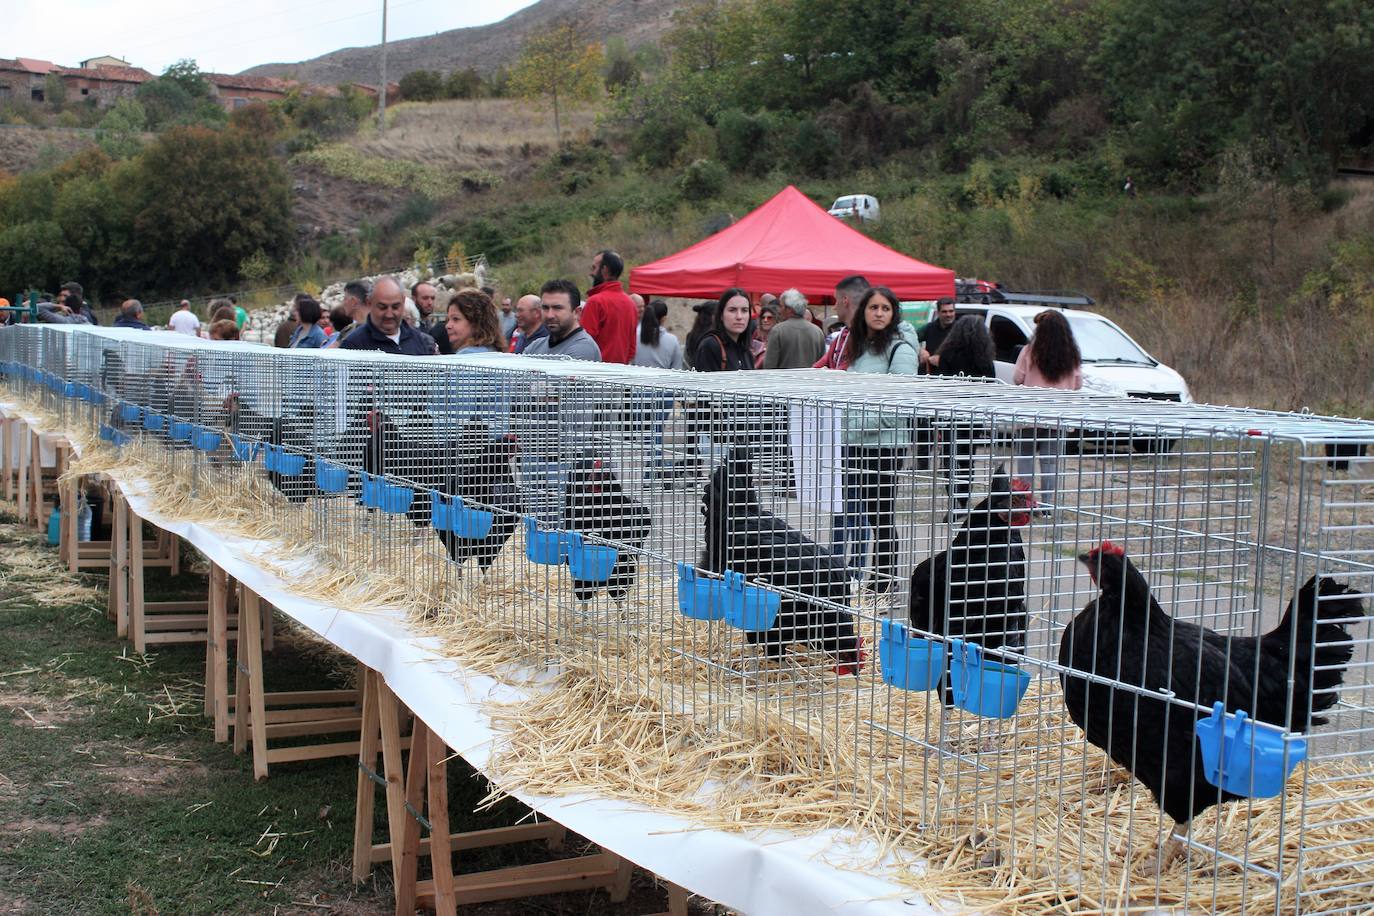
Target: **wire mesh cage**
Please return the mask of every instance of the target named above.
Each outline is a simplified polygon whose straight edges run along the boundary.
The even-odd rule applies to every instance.
[[[802,780],[852,804],[856,820],[920,851],[963,850],[961,881],[1014,888],[1032,911],[1176,908],[1232,912],[1367,911],[1374,905],[1374,721],[1370,692],[1374,551],[1374,424],[965,381],[801,371],[703,375],[501,356],[401,360],[356,353],[283,353],[246,345],[167,342],[134,333],[19,327],[0,332],[0,360],[13,397],[71,403],[67,380],[100,392],[109,404],[63,418],[125,431],[185,466],[210,499],[267,487],[271,531],[329,552],[318,577],[353,568],[398,582],[429,616],[512,640],[535,665],[589,666],[620,695],[643,697],[707,735],[766,746],[785,733],[793,758],[781,769],[752,771],[753,789]],[[65,383],[41,387],[30,369]]]

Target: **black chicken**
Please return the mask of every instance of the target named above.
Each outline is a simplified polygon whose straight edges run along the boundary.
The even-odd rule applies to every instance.
[[[763,508],[754,485],[752,463],[745,447],[733,447],[724,462],[714,469],[702,497],[706,544],[699,563],[702,569],[721,574],[727,569],[743,574],[748,581],[760,580],[772,586],[810,596],[815,602],[783,597],[775,628],[763,633],[745,632],[750,644],[762,645],[769,657],[780,657],[789,644],[806,643],[834,657],[838,674],[859,674],[863,665],[862,641],[856,634],[852,615],[832,605],[849,606],[849,571],[842,560]]]
[[[1245,710],[1255,719],[1302,733],[1326,720],[1314,714],[1334,707],[1353,648],[1344,623],[1365,616],[1364,604],[1349,589],[1329,578],[1307,580],[1275,629],[1259,637],[1229,637],[1170,616],[1155,601],[1147,581],[1118,545],[1107,542],[1080,557],[1101,591],[1068,625],[1060,641],[1059,664],[1147,691],[1142,694],[1068,674],[1060,674],[1068,712],[1090,741],[1135,775],[1183,832],[1193,817],[1215,805],[1238,797],[1208,784],[1194,737],[1194,722],[1205,714],[1167,702],[1162,691],[1207,709],[1222,700],[1229,711]],[[1182,845],[1171,840],[1157,862],[1160,871],[1182,852]]]
[[[290,415],[279,417],[267,417],[243,405],[239,393],[233,393],[224,399],[224,426],[227,432],[278,447],[285,447],[308,456],[313,452],[313,417],[304,415]],[[300,503],[315,493],[313,459],[308,457],[301,475],[285,476],[276,471],[268,471],[268,481],[292,503]]]
[[[922,561],[912,573],[909,610],[911,627],[939,636],[968,638],[989,651],[1004,647],[1019,649],[1024,646],[1027,621],[1025,598],[1026,564],[1020,528],[1028,524],[1036,503],[1024,481],[1008,478],[1000,466],[994,474],[989,495],[975,506],[947,550]],[[945,693],[947,705],[954,703],[947,679]],[[998,652],[988,651],[990,657],[998,659]]]
[[[406,515],[415,527],[426,527],[430,522],[431,512],[430,489],[450,495],[458,475],[456,467],[456,443],[435,436],[432,421],[409,422],[403,430],[385,413],[379,410],[370,410],[363,417],[365,432],[360,465],[363,472],[375,476],[387,475],[396,478],[417,489]]]
[[[616,601],[623,601],[637,580],[639,568],[638,551],[643,549],[651,532],[652,518],[648,509],[641,503],[626,495],[617,476],[601,459],[583,459],[573,463],[565,489],[563,518],[566,529],[585,535],[592,535],[628,549],[618,550],[616,562],[605,585],[608,596]],[[586,602],[594,597],[601,584],[573,578],[573,591],[578,601]]]
[[[417,528],[429,525],[431,514],[430,490],[462,498],[474,508],[493,512],[493,526],[486,537],[479,539],[463,538],[448,530],[438,533],[452,559],[459,564],[476,557],[481,572],[486,573],[514,533],[522,513],[522,501],[509,463],[519,447],[513,436],[494,436],[486,424],[476,420],[466,423],[453,441],[440,438],[422,422],[409,425],[404,432],[382,411],[370,411],[365,418],[367,429],[361,463],[363,472],[376,475],[385,474],[402,479],[418,489],[406,515]]]
[[[510,463],[520,449],[514,435],[494,436],[484,424],[473,422],[460,430],[457,442],[457,472],[445,494],[460,496],[470,507],[493,512],[492,526],[486,537],[478,539],[461,537],[450,531],[441,531],[440,536],[452,559],[461,566],[468,558],[475,558],[482,574],[488,571],[517,528],[523,509],[523,503]]]

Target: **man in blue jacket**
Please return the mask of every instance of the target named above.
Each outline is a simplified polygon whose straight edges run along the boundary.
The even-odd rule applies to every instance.
[[[411,327],[402,320],[406,296],[404,290],[394,278],[382,277],[374,283],[367,301],[369,311],[366,320],[347,334],[339,345],[343,349],[376,351],[402,355],[422,356],[437,355],[438,349],[432,336]]]

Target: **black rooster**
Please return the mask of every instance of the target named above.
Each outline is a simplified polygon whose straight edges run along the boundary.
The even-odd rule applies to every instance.
[[[513,436],[494,436],[486,424],[475,420],[464,424],[454,440],[440,438],[422,422],[409,425],[404,432],[381,411],[371,411],[364,417],[367,428],[360,467],[368,474],[394,476],[416,487],[416,494],[406,515],[417,528],[429,525],[431,516],[430,490],[463,498],[471,507],[493,512],[493,526],[486,537],[479,539],[463,538],[448,530],[438,533],[452,559],[459,564],[475,557],[483,574],[490,568],[517,528],[523,505],[509,463],[519,447]]]
[[[1107,542],[1080,557],[1101,592],[1069,623],[1060,641],[1059,664],[1115,681],[1124,687],[1097,683],[1069,674],[1060,674],[1068,712],[1090,741],[1135,775],[1183,832],[1193,818],[1213,805],[1238,798],[1207,783],[1194,735],[1194,722],[1205,714],[1167,702],[1161,691],[1206,708],[1221,700],[1229,711],[1244,710],[1258,720],[1302,733],[1326,720],[1314,714],[1332,708],[1353,650],[1344,622],[1365,616],[1364,604],[1349,589],[1329,578],[1307,580],[1275,629],[1259,637],[1229,637],[1170,616],[1156,603],[1147,581],[1118,545]],[[1182,845],[1171,839],[1157,861],[1160,871],[1182,852]]]
[[[637,581],[639,567],[637,552],[643,549],[651,532],[652,516],[644,505],[626,495],[617,476],[602,459],[581,459],[573,464],[565,490],[563,518],[565,528],[586,535],[593,535],[625,549],[618,550],[617,560],[605,585],[608,597],[622,602]],[[601,584],[573,579],[573,591],[578,601],[586,602],[594,597]]]
[[[728,569],[742,574],[750,581],[759,580],[773,586],[809,596],[817,601],[783,598],[775,628],[763,633],[745,632],[750,644],[760,644],[770,657],[779,658],[789,644],[806,643],[834,657],[838,674],[859,674],[863,666],[862,640],[857,637],[852,615],[832,605],[849,606],[849,572],[844,561],[762,507],[754,484],[751,460],[744,446],[733,447],[724,462],[714,469],[702,497],[705,526],[705,549],[698,564],[704,569],[719,574]]]
[[[936,635],[968,638],[989,651],[1004,647],[1018,649],[1024,646],[1027,621],[1025,598],[1026,562],[1019,528],[1028,524],[1035,501],[1024,481],[1008,478],[1001,466],[994,474],[989,495],[974,507],[947,550],[923,560],[912,573],[909,610],[910,626]],[[953,703],[947,680],[946,703]],[[988,652],[993,659],[999,656],[995,651]]]

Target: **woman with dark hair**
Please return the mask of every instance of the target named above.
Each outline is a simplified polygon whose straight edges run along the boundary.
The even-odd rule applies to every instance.
[[[661,299],[655,299],[647,304],[642,315],[639,333],[639,343],[631,364],[636,365],[672,369],[683,369],[683,355],[681,346],[676,336],[662,328],[662,322],[668,312],[667,303]]]
[[[322,328],[318,324],[322,317],[322,309],[315,299],[307,297],[298,301],[295,307],[299,322],[290,340],[289,347],[301,349],[317,349],[323,347],[326,338]]]
[[[751,309],[748,294],[740,288],[730,288],[722,294],[715,306],[711,329],[697,344],[693,361],[696,371],[705,372],[745,370],[754,368],[754,358],[750,344],[753,334]]]
[[[701,341],[710,331],[714,321],[715,302],[705,301],[696,304],[693,309],[696,316],[693,324],[686,337],[684,344],[684,363],[687,368],[695,368],[694,361],[695,352]]]
[[[494,301],[485,293],[475,288],[463,288],[452,295],[447,304],[446,333],[455,354],[490,352],[506,352],[507,347]]]
[[[983,319],[969,314],[958,318],[949,329],[935,354],[939,358],[930,362],[932,373],[941,376],[960,376],[995,379],[995,347]],[[940,437],[943,441],[943,454],[948,477],[948,488],[952,504],[950,508],[951,517],[968,506],[971,460],[976,430],[968,424],[941,424]]]
[[[940,358],[938,363],[933,366],[937,375],[995,378],[995,346],[982,318],[966,314],[954,322],[936,353]]]
[[[908,416],[878,407],[850,408],[845,415],[844,452],[846,518],[861,525],[865,519],[874,536],[871,588],[877,594],[888,595],[896,581],[897,539],[895,517],[897,474],[903,454],[912,440]],[[917,373],[919,348],[914,329],[900,318],[898,297],[887,287],[872,287],[862,296],[851,321],[847,343],[848,373],[913,376]]]
[[[1047,310],[1037,314],[1032,339],[1018,356],[1013,375],[1013,382],[1018,385],[1076,391],[1082,387],[1081,354],[1068,322],[1057,310]],[[1033,427],[1019,430],[1016,442],[1015,474],[1035,491],[1036,462],[1038,458],[1042,484],[1038,497],[1041,507],[1050,511],[1058,505],[1058,462],[1064,451],[1064,430],[1056,428]]]

